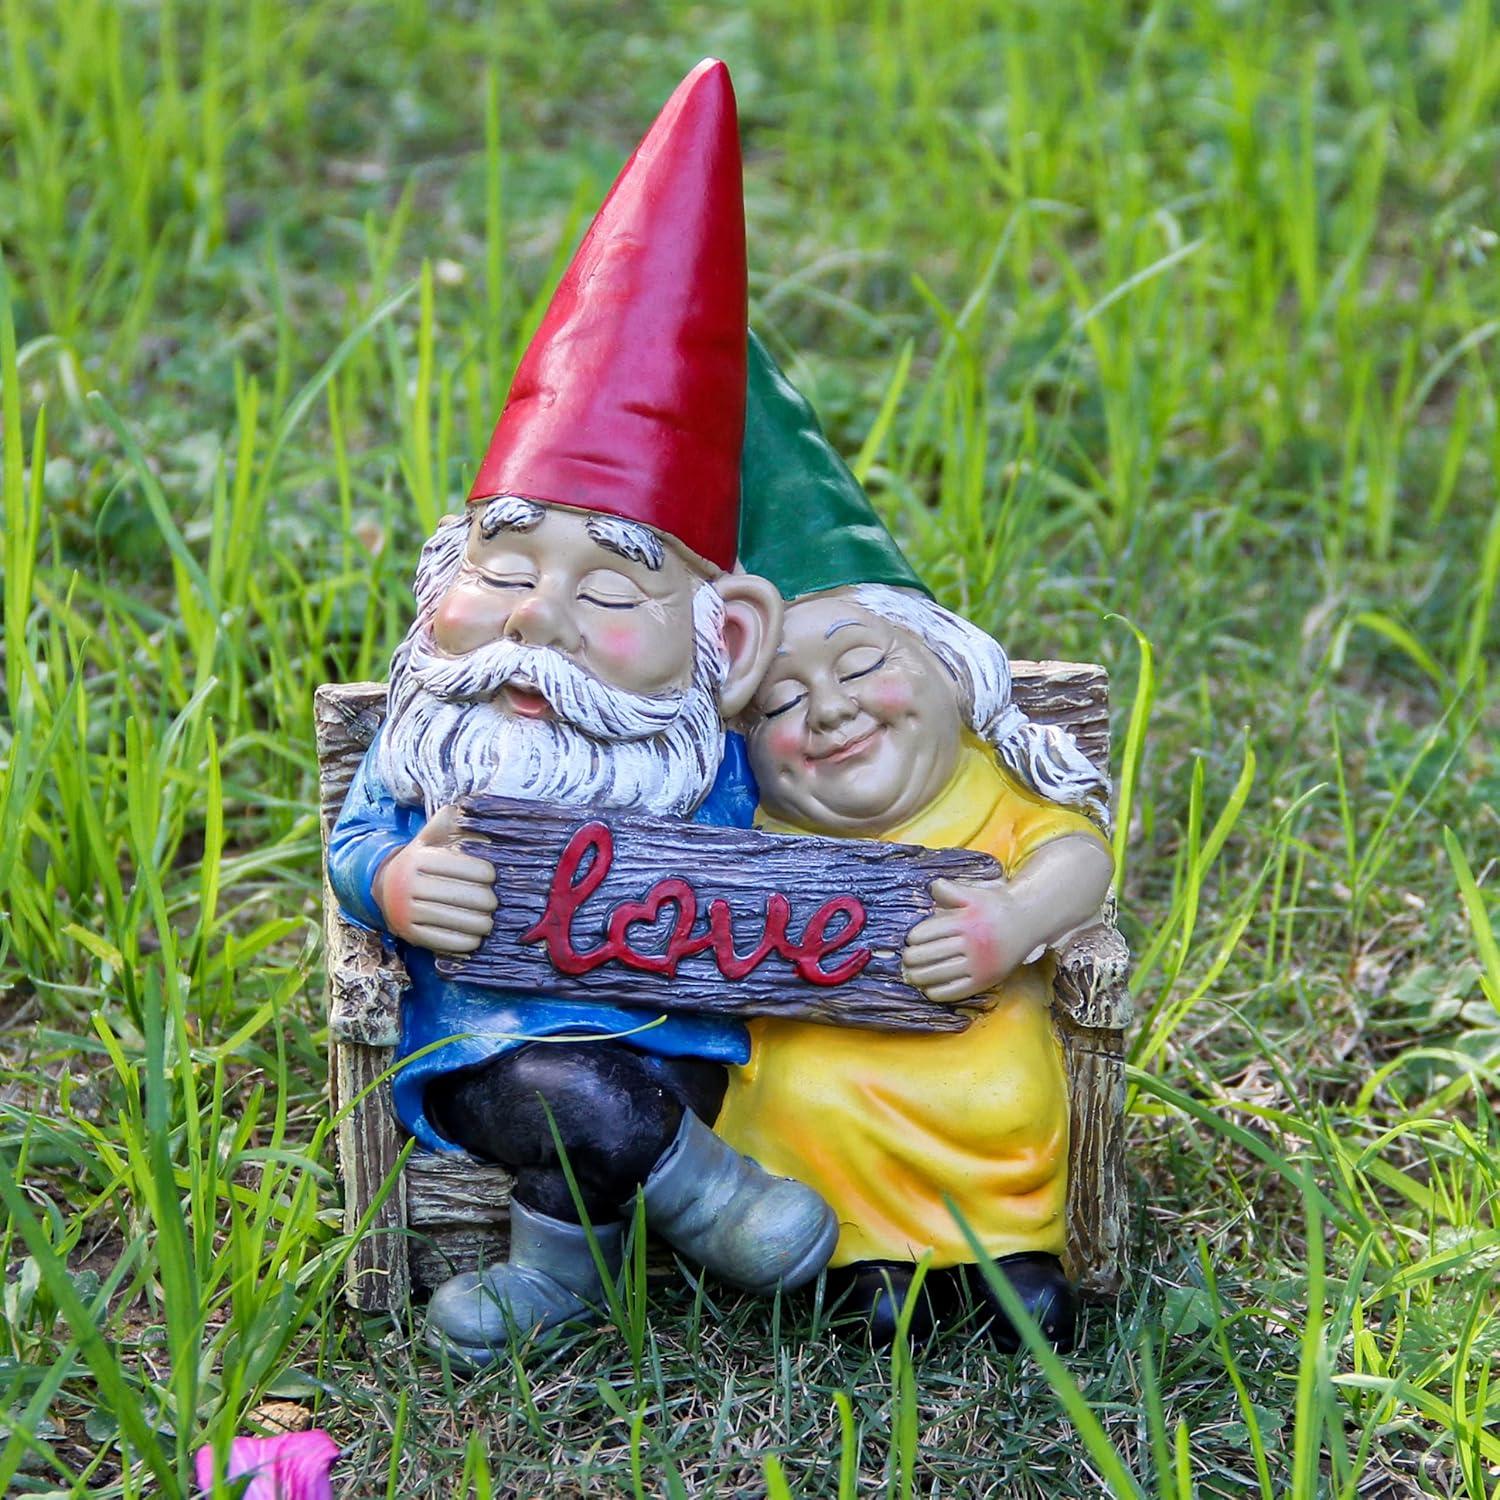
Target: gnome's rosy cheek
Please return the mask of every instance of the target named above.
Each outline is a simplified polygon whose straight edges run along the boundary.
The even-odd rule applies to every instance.
[[[608,620],[591,622],[586,627],[584,655],[590,669],[605,683],[627,690],[647,694],[683,689],[691,679],[694,648],[691,618],[659,616],[645,609],[612,612]]]
[[[886,722],[902,718],[911,712],[916,702],[912,684],[903,673],[882,673],[871,681],[865,696],[868,708],[877,717]]]
[[[774,723],[769,730],[767,737],[770,750],[778,761],[789,762],[800,760],[805,752],[806,735],[802,728],[783,719]]]
[[[497,609],[493,599],[487,599],[476,590],[459,586],[449,590],[439,603],[433,617],[432,626],[433,639],[440,650],[453,654],[464,654],[498,638],[503,628],[506,612]]]
[[[635,659],[641,651],[644,632],[638,627],[628,622],[609,625],[596,635],[596,650],[599,657],[613,665],[625,664]]]

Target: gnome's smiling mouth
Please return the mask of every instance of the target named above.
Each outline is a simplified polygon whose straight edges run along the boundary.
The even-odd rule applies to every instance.
[[[530,719],[546,719],[554,717],[553,708],[541,693],[517,681],[513,681],[499,689],[496,699],[503,709],[519,717]]]
[[[838,764],[856,758],[872,747],[877,737],[884,729],[884,725],[876,724],[870,728],[842,741],[830,749],[809,752],[806,758],[810,765]]]

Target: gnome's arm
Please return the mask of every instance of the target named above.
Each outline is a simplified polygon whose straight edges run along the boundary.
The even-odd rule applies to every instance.
[[[906,979],[933,1001],[949,1004],[959,1003],[993,988],[1024,963],[1031,961],[1095,919],[1107,895],[1114,863],[1103,841],[1082,833],[1063,836],[1037,848],[1008,880],[985,883],[937,879],[931,887],[936,913],[912,929],[901,960]]]
[[[494,871],[487,860],[459,851],[455,809],[442,807],[428,820],[420,808],[398,804],[375,770],[377,740],[367,751],[330,838],[328,861],[330,883],[345,915],[358,924],[441,953],[472,952],[489,932],[497,902],[493,889]]]
[[[378,734],[357,770],[329,839],[327,863],[330,885],[346,917],[363,928],[384,932],[390,931],[374,897],[375,878],[383,864],[415,838],[425,822],[421,808],[400,806],[374,769],[380,742]]]

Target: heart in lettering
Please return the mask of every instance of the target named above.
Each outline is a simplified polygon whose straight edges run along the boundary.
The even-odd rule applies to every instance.
[[[609,919],[606,943],[620,963],[637,970],[674,977],[681,957],[697,949],[690,936],[697,919],[696,895],[685,881],[674,877],[661,880],[639,901],[623,901],[614,908]],[[640,951],[631,943],[630,932],[633,927],[655,932],[667,907],[674,912],[670,926],[660,934],[666,938],[664,950],[658,953]]]

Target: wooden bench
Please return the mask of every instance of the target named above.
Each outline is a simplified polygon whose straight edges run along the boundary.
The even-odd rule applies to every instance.
[[[1124,1029],[1130,1018],[1127,947],[1111,920],[1077,936],[1057,958],[1053,1012],[1065,1055],[1071,1102],[1067,1269],[1083,1291],[1105,1295],[1118,1290],[1127,1269],[1127,1207],[1123,1157]],[[346,1230],[357,1229],[397,1166],[407,1139],[392,1109],[389,1075],[395,1064],[401,997],[407,979],[401,961],[381,938],[346,921],[325,882],[325,923],[329,1013],[331,1107],[341,1117],[336,1134]],[[347,1296],[363,1310],[393,1310],[454,1274],[505,1256],[510,1176],[500,1167],[414,1149],[348,1261]],[[1015,700],[1035,721],[1067,727],[1094,764],[1107,772],[1109,751],[1108,682],[1103,668],[1086,664],[1012,662]],[[324,848],[355,772],[385,713],[385,684],[356,682],[319,688],[315,706]]]

